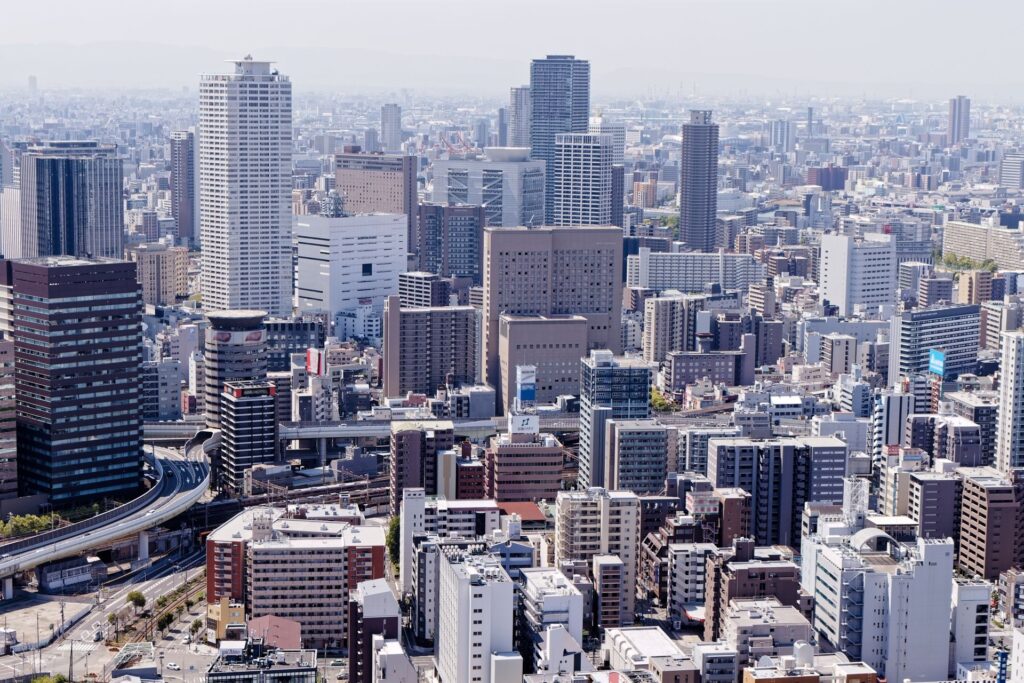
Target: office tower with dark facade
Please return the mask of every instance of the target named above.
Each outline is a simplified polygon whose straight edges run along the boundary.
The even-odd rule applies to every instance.
[[[260,381],[267,379],[267,347],[264,311],[246,310],[231,311],[212,311],[207,314],[209,324],[205,333],[204,361],[205,403],[207,425],[212,428],[220,428],[220,398],[225,382],[249,380]]]
[[[139,373],[142,360],[141,294],[133,264],[109,259],[82,259],[70,257],[49,257],[0,262],[4,288],[12,298],[16,365],[17,419],[19,483],[23,494],[46,494],[53,506],[65,506],[134,494],[140,483],[142,446]]]
[[[606,427],[608,420],[643,420],[651,417],[650,389],[653,370],[655,366],[639,358],[617,357],[609,350],[592,350],[589,356],[583,359],[581,368],[580,391],[579,480],[580,488],[605,487]]]
[[[116,146],[87,142],[50,142],[45,145],[30,148],[21,158],[21,223],[23,255],[27,257],[61,255],[103,258],[121,258],[123,250],[124,218],[122,199],[122,161],[117,157]]]
[[[457,206],[428,203],[419,205],[419,223],[418,232],[419,242],[418,253],[420,270],[437,274],[443,277],[468,277],[473,285],[480,285],[482,281],[483,230],[485,223],[485,214],[482,206]]]
[[[322,349],[326,341],[328,324],[324,315],[306,314],[283,318],[269,318],[265,320],[267,359],[267,372],[289,371],[291,367],[291,355],[295,353],[305,354],[308,349]]]
[[[17,442],[15,364],[15,347],[13,339],[0,339],[0,500],[17,497],[18,493],[17,460]]]
[[[193,244],[195,237],[196,211],[195,142],[194,134],[190,131],[173,131],[170,135],[170,175],[171,197],[171,215],[175,220],[178,240],[185,245]]]
[[[848,174],[848,169],[844,167],[838,167],[831,164],[819,167],[809,167],[807,170],[807,185],[819,185],[824,191],[840,191],[844,189]]]
[[[590,85],[590,65],[588,61],[565,55],[550,55],[545,58],[533,60],[531,64],[530,101],[530,135],[531,157],[544,161],[547,169],[545,199],[546,222],[550,224],[554,215],[556,179],[551,171],[555,167],[556,149],[556,135],[568,133],[587,133],[589,125]]]
[[[221,487],[237,495],[242,494],[245,471],[258,464],[266,464],[275,462],[277,440],[276,391],[273,381],[225,381],[220,398],[220,421],[222,433],[222,443],[218,459],[219,465],[218,480]]]
[[[391,426],[389,468],[390,515],[399,515],[405,488],[423,488],[427,496],[436,496],[438,489],[438,469],[437,456],[439,452],[453,448],[455,442],[453,422],[446,420],[429,420],[425,421],[392,421]]]
[[[680,173],[680,204],[679,237],[689,249],[701,252],[714,252],[716,233],[718,155],[719,126],[711,120],[712,111],[706,110],[691,110],[689,122],[682,125],[682,155]]]

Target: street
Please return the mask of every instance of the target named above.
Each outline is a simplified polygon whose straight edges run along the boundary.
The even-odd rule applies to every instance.
[[[105,635],[112,627],[108,622],[108,615],[126,609],[128,593],[137,589],[146,597],[147,605],[152,605],[161,596],[184,584],[205,561],[205,551],[198,551],[184,557],[173,556],[160,559],[125,583],[102,589],[99,604],[79,623],[51,645],[41,650],[0,657],[0,678],[32,672],[49,672],[67,676],[71,671],[77,679],[84,678],[88,672],[99,674],[114,655],[101,641],[94,641],[96,631],[101,629]],[[192,619],[204,617],[205,602],[194,607],[185,625],[185,633]],[[179,628],[179,621],[171,628]]]

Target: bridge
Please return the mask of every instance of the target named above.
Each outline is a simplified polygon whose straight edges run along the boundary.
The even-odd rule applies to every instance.
[[[390,438],[391,420],[346,420],[342,421],[308,422],[280,422],[278,441],[310,440],[319,442],[323,440],[345,440],[368,439],[382,441]],[[144,424],[144,439],[148,443],[190,440],[205,425],[192,421],[173,422],[152,422]],[[479,442],[506,429],[506,419],[502,417],[479,419],[456,418],[452,420],[457,435]],[[543,416],[539,419],[541,431],[574,432],[579,430],[579,420],[577,415],[563,415]]]
[[[392,421],[374,420],[354,420],[350,421],[306,422],[280,422],[278,435],[279,441],[335,439],[371,439],[384,440],[390,437]],[[507,430],[506,417],[494,417],[481,419],[456,418],[451,420],[456,435],[476,440],[480,440]],[[569,415],[548,416],[540,416],[540,431],[579,431],[579,416]],[[400,418],[393,422],[402,422]]]
[[[153,447],[147,455],[157,474],[157,479],[152,488],[130,502],[86,520],[24,539],[0,545],[0,574],[3,586],[3,600],[13,597],[13,578],[15,574],[33,569],[42,564],[77,555],[97,545],[135,534],[140,534],[140,559],[148,559],[148,541],[146,531],[183,513],[199,500],[210,484],[210,468],[205,455],[219,443],[218,435],[204,434],[208,438],[189,441],[183,454],[168,448]]]

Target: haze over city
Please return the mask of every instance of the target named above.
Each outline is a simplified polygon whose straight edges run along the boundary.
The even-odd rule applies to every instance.
[[[594,95],[600,97],[676,97],[692,95],[773,96],[780,94],[893,98],[934,98],[969,87],[976,97],[1015,103],[1024,87],[1015,44],[999,32],[1024,22],[1024,6],[1010,0],[964,3],[957,0],[867,0],[862,2],[799,0],[658,0],[631,5],[607,0],[526,0],[510,3],[463,0],[423,2],[225,0],[176,2],[172,11],[159,4],[112,0],[60,1],[47,3],[7,2],[0,48],[0,87],[20,86],[33,73],[45,88],[110,88],[153,89],[195,87],[195,78],[212,64],[245,53],[275,61],[293,76],[297,90],[384,91],[404,88],[441,94],[500,95],[503,83],[525,79],[524,61],[537,54],[562,53],[583,55],[593,63]]]
[[[1022,2],[737,0],[624,2],[560,0],[66,2],[9,1],[0,16],[0,683],[1024,683],[1024,113],[1015,29],[1024,23]]]

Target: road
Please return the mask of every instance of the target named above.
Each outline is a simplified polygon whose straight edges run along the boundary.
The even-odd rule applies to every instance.
[[[159,462],[162,475],[156,484],[161,492],[150,504],[139,510],[111,520],[107,524],[81,531],[74,525],[58,531],[58,537],[43,541],[24,549],[0,555],[0,577],[9,577],[17,573],[30,570],[41,564],[76,555],[94,546],[134,534],[169,520],[191,507],[207,491],[209,480],[209,467],[199,447],[184,455],[175,449],[154,447],[153,451]]]
[[[117,586],[103,588],[101,600],[86,617],[55,642],[42,650],[0,657],[0,681],[9,676],[36,671],[59,673],[67,676],[70,669],[70,661],[73,651],[75,679],[80,681],[88,671],[100,674],[104,665],[115,656],[100,642],[93,640],[97,629],[102,629],[105,634],[111,627],[107,615],[128,609],[127,596],[131,591],[138,590],[145,596],[148,604],[152,604],[162,595],[168,594],[195,574],[205,563],[205,552],[200,550],[184,556],[170,556],[157,561],[131,579]],[[193,607],[194,615],[182,618],[188,622],[198,617],[206,603]]]

